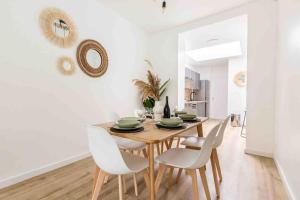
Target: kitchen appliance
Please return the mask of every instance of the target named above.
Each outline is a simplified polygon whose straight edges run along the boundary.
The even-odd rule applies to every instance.
[[[210,86],[210,82],[207,80],[198,80],[197,83],[197,94],[196,94],[194,99],[190,101],[186,101],[185,105],[185,109],[188,113],[192,114],[196,114],[197,116],[204,117],[209,117],[209,106],[210,92],[209,94]]]
[[[210,97],[210,84],[209,80],[200,80],[199,83],[200,88],[199,91],[199,100],[203,102],[204,102],[204,104],[200,110],[202,110],[202,112],[205,113],[205,117],[209,117],[209,105],[210,101],[209,103]],[[204,108],[205,110],[204,112],[203,110]]]

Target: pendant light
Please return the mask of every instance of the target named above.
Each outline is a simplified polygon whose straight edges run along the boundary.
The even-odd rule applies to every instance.
[[[164,13],[167,5],[165,0],[162,2],[162,12]]]

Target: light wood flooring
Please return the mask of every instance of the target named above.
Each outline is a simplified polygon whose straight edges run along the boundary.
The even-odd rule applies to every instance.
[[[222,146],[218,149],[223,176],[223,181],[221,184],[221,199],[228,200],[286,200],[287,197],[282,185],[278,172],[272,159],[244,154],[245,139],[240,137],[240,128],[236,128],[228,127],[224,139]],[[94,163],[90,157],[67,166],[20,183],[4,189],[0,190],[0,200],[89,200],[91,196],[92,183],[92,179],[94,171]],[[192,200],[192,185],[191,178],[184,173],[178,184],[174,184],[171,189],[167,189],[167,181],[165,176],[157,196],[161,200]],[[142,174],[138,174],[138,182],[139,196],[135,198],[132,177],[133,176],[126,176],[127,193],[124,198],[128,200],[146,199],[148,197]],[[112,177],[103,188],[98,200],[118,200],[118,182],[117,177]],[[208,163],[206,171],[211,195],[212,199],[216,199],[213,180],[210,165]],[[216,123],[211,120],[204,124],[204,134]],[[201,199],[206,199],[198,173],[199,189]],[[177,172],[175,169],[174,178]]]

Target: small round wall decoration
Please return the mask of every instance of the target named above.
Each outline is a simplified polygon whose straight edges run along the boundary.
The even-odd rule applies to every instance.
[[[239,87],[245,87],[247,83],[247,76],[246,71],[241,71],[237,73],[234,77],[234,83]]]
[[[75,63],[70,57],[64,56],[62,57],[60,57],[57,62],[57,66],[59,71],[64,75],[65,75],[69,76],[74,74],[75,72]]]
[[[40,15],[39,20],[40,26],[44,35],[49,41],[57,46],[64,48],[68,48],[72,46],[76,42],[77,36],[75,26],[73,22],[68,16],[65,12],[57,8],[50,7],[43,10]]]

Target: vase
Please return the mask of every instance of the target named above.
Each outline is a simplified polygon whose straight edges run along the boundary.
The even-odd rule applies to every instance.
[[[161,101],[155,101],[155,105],[153,109],[154,116],[154,120],[156,121],[160,121],[162,118],[163,111],[163,107]]]

